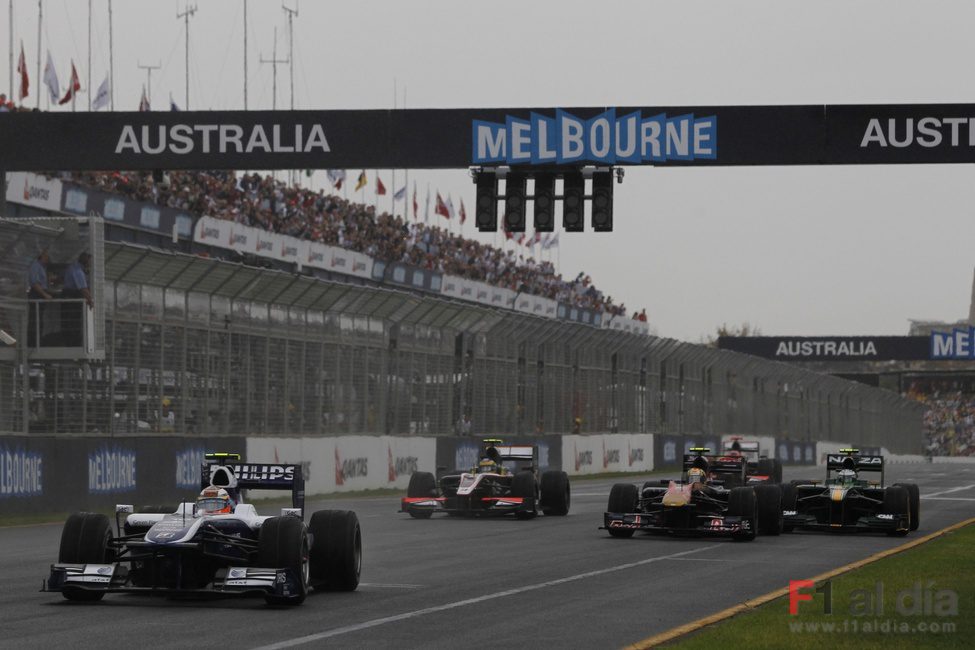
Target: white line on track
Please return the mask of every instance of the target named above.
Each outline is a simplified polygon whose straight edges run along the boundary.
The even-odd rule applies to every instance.
[[[256,648],[255,650],[277,650],[310,643],[399,621],[420,617],[452,609],[549,587],[634,568],[661,561],[681,558],[685,556],[721,547],[720,543],[664,556],[653,557],[638,561],[543,582],[436,606],[372,620],[274,643]]]
[[[384,588],[416,589],[422,588],[426,585],[412,584],[379,583],[359,583],[359,587]]]
[[[975,488],[975,484],[972,485],[964,486],[941,491],[923,495],[922,494],[921,498],[930,498],[956,492],[970,489]]]
[[[967,497],[932,497],[928,496],[923,498],[928,500],[951,501],[962,501],[975,502],[975,498]]]

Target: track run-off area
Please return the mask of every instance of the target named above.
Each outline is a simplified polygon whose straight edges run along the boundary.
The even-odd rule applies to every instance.
[[[539,517],[534,520],[436,518],[418,521],[398,512],[398,496],[309,500],[307,511],[329,508],[355,509],[361,522],[364,543],[362,583],[353,593],[312,593],[301,607],[286,609],[268,608],[262,599],[182,600],[109,594],[99,603],[73,603],[39,589],[57,555],[62,524],[0,528],[0,573],[5,579],[0,595],[0,648],[129,647],[135,644],[159,648],[216,647],[251,648],[331,647],[352,648],[444,648],[484,642],[503,647],[566,648],[619,648],[788,585],[789,580],[809,578],[975,516],[975,464],[890,464],[886,482],[915,481],[922,495],[920,529],[901,539],[879,535],[800,532],[737,544],[725,538],[680,538],[638,535],[631,539],[615,539],[599,529],[611,485],[624,479],[574,480],[571,511],[567,517]],[[822,478],[823,468],[786,469],[785,478]]]

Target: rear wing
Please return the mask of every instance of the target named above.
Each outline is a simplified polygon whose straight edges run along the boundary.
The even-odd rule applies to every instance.
[[[885,485],[884,474],[884,460],[883,456],[877,455],[854,455],[855,450],[850,450],[846,453],[836,454],[827,454],[827,477],[834,471],[838,471],[844,469],[851,469],[860,472],[866,471],[871,472],[881,472],[880,484]]]
[[[211,485],[238,489],[287,490],[292,491],[292,508],[300,508],[304,514],[305,489],[303,472],[300,464],[262,464],[241,462],[239,454],[207,454],[201,468],[201,490]]]
[[[504,446],[494,446],[499,453],[501,462],[512,461],[529,461],[536,469],[538,465],[537,447],[530,445],[508,445]]]
[[[758,441],[751,441],[731,440],[723,443],[722,448],[724,452],[737,451],[744,453],[759,453],[760,450]],[[737,444],[737,448],[735,448],[736,442]]]

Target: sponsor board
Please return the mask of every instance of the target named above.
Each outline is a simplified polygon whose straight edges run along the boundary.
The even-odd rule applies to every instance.
[[[88,453],[88,488],[89,494],[108,494],[135,491],[137,486],[136,477],[136,451],[131,448],[113,445],[102,445]]]
[[[0,444],[0,498],[34,497],[43,495],[44,491],[43,484],[43,457],[41,453],[27,450],[17,446],[8,446]]]
[[[62,193],[63,189],[61,181],[38,174],[21,172],[13,172],[6,175],[6,200],[9,202],[55,212],[59,212],[61,208]]]
[[[562,448],[563,470],[572,475],[578,475],[617,472],[644,472],[652,469],[654,456],[653,437],[649,434],[595,434],[591,435],[562,435]]]
[[[200,469],[205,457],[206,450],[202,447],[189,447],[176,453],[175,460],[175,484],[178,489],[195,489],[199,488],[200,480]]]

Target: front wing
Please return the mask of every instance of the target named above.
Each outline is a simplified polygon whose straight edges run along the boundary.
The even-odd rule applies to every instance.
[[[534,504],[522,497],[504,496],[472,496],[440,497],[402,497],[400,512],[441,512],[469,516],[487,516],[502,515],[533,510]]]
[[[293,596],[299,594],[301,587],[300,578],[293,569],[283,568],[237,567],[225,567],[217,570],[214,580],[203,589],[187,589],[156,586],[136,586],[131,582],[129,568],[123,563],[116,562],[109,564],[74,564],[60,563],[51,565],[50,575],[40,591],[59,592],[67,590],[80,590],[110,593],[138,593],[154,595],[171,595],[178,594],[220,597],[255,595]]]
[[[662,513],[617,513],[605,512],[604,517],[604,525],[600,527],[601,530],[616,529],[626,529],[650,532],[718,536],[726,536],[741,532],[746,532],[752,529],[752,521],[738,516],[710,514],[704,515],[691,515],[687,526],[676,526],[667,524]]]
[[[909,515],[879,514],[862,516],[851,522],[833,522],[819,518],[812,514],[803,513],[793,510],[784,510],[783,515],[785,527],[818,530],[849,532],[884,532],[905,531],[909,530]]]

